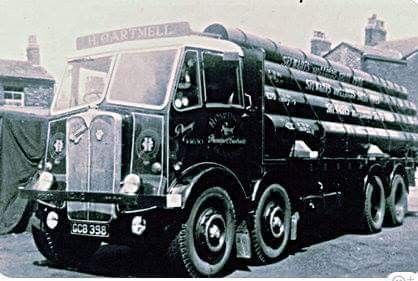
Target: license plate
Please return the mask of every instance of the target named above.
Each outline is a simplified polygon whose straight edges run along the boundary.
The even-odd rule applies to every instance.
[[[71,227],[71,234],[80,235],[90,236],[101,237],[109,237],[109,228],[108,224],[88,223],[86,223],[72,222]]]

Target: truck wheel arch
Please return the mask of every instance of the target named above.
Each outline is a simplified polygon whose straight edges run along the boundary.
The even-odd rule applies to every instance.
[[[384,168],[379,164],[375,163],[376,164],[371,165],[363,179],[363,189],[367,188],[366,187],[366,185],[370,177],[377,176],[382,180],[383,185],[386,186],[387,178],[386,174],[385,176]]]
[[[288,193],[290,200],[292,201],[293,196],[291,188],[288,188],[288,186],[287,182],[285,178],[280,178],[279,174],[278,172],[277,174],[275,170],[271,171],[268,171],[270,172],[264,174],[261,179],[260,179],[255,183],[251,196],[251,202],[256,202],[256,201],[261,194],[262,194],[264,190],[272,184],[279,184],[283,186],[283,188],[285,188]]]
[[[226,190],[229,194],[234,202],[237,209],[237,216],[239,219],[247,204],[242,203],[247,201],[247,195],[241,182],[235,174],[235,173],[228,168],[220,164],[207,162],[191,166],[184,171],[177,180],[175,180],[169,189],[169,193],[176,193],[182,195],[182,209],[186,209],[191,204],[191,200],[194,196],[198,195],[200,191],[212,186],[218,185]]]

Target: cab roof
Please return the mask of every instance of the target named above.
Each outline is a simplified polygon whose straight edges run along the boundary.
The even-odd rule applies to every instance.
[[[243,56],[243,52],[240,46],[230,41],[225,40],[202,35],[187,35],[187,36],[160,38],[131,41],[118,42],[112,44],[78,50],[72,54],[69,60],[76,59],[82,57],[95,56],[103,54],[114,54],[126,51],[130,51],[152,49],[181,48],[189,47],[206,49],[223,52],[232,52],[237,53],[241,56]]]

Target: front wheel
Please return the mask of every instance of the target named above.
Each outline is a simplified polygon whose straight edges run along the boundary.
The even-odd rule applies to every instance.
[[[281,186],[277,184],[272,184],[263,192],[258,201],[258,204],[252,217],[252,222],[251,237],[254,256],[257,263],[266,263],[279,257],[284,250],[289,240],[291,213],[291,207],[288,195],[285,189]]]
[[[100,246],[100,242],[91,238],[72,236],[63,232],[62,230],[58,229],[54,231],[42,230],[32,224],[32,234],[36,246],[41,253],[46,259],[54,264],[63,266],[66,265],[77,266],[84,260],[92,256]]]
[[[219,187],[213,187],[204,191],[201,195],[196,198],[194,203],[190,209],[190,213],[186,222],[182,224],[179,231],[175,237],[171,242],[168,253],[170,261],[175,268],[192,276],[215,276],[220,274],[229,260],[234,243],[236,223],[236,216],[232,200],[226,191]]]

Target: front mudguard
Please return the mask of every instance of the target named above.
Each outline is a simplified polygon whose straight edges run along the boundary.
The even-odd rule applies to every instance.
[[[235,173],[228,168],[220,164],[207,162],[208,163],[203,163],[192,166],[185,170],[171,185],[168,190],[169,194],[181,194],[181,209],[188,209],[193,203],[193,198],[206,188],[214,186],[219,186],[223,188],[228,192],[232,199],[235,207],[238,214],[242,214],[248,205],[248,197],[243,185]]]

